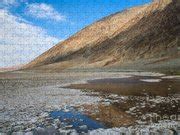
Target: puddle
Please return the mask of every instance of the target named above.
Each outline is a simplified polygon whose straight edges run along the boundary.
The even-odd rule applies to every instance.
[[[71,110],[66,111],[68,110],[58,110],[50,112],[50,117],[52,117],[54,119],[59,119],[61,121],[62,125],[62,127],[66,128],[67,130],[67,128],[74,129],[79,133],[86,132],[87,134],[88,130],[92,130],[101,128],[105,128],[106,127],[102,124],[94,120],[93,120],[87,116],[73,109],[69,109]]]
[[[128,78],[110,78],[100,79],[88,80],[87,83],[83,84],[72,84],[68,86],[64,87],[66,88],[79,89],[92,90],[100,92],[111,93],[121,95],[130,96],[143,96],[146,94],[153,96],[166,96],[178,93],[180,92],[179,87],[180,89],[180,80],[178,79],[162,79],[158,77],[137,76],[136,76]]]

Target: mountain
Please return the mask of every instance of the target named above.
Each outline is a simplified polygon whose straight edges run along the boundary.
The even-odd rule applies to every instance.
[[[20,64],[22,65],[18,65],[9,67],[0,67],[0,73],[3,72],[13,71],[21,69],[24,65]]]
[[[115,67],[117,68],[125,65],[126,68],[129,64],[131,68],[132,67],[158,67],[156,68],[167,66],[167,62],[170,62],[169,66],[178,68],[180,67],[180,63],[179,59],[180,55],[180,0],[157,0],[149,4],[128,9],[124,11],[113,14],[98,21],[86,27],[69,38],[64,41],[59,43],[32,61],[23,67],[23,69],[45,70],[52,71],[59,71],[63,69],[72,68],[90,68]]]

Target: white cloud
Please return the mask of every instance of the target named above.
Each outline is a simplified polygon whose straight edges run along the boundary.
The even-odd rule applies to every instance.
[[[48,35],[46,31],[40,27],[31,24],[24,20],[23,18],[15,16],[5,9],[0,9],[0,60],[0,67],[9,66],[20,64],[28,62],[36,57],[48,49],[52,47],[55,43],[59,42],[59,39],[56,38]]]
[[[11,8],[12,6],[14,8],[18,6],[19,5],[19,1],[17,0],[0,0],[0,8],[7,9]]]
[[[1,0],[2,2],[2,4],[7,5],[11,5],[16,4],[16,0]]]
[[[28,15],[30,15],[34,17],[42,19],[46,19],[49,20],[49,19],[57,21],[63,21],[67,18],[63,15],[62,15],[55,10],[52,6],[44,3],[35,3],[27,5],[26,11]]]

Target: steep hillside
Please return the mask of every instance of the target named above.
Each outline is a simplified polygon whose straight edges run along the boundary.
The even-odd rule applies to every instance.
[[[31,62],[23,67],[26,69],[41,69],[55,71],[73,67],[79,68],[81,67],[85,68],[100,67],[117,67],[125,64],[143,60],[147,61],[143,65],[147,65],[152,63],[156,63],[173,59],[178,59],[180,56],[180,45],[179,41],[180,29],[180,18],[179,13],[180,5],[178,0],[159,0],[152,3],[148,5],[141,6],[129,9],[106,17],[83,29],[66,40],[58,44],[46,52],[41,55]]]

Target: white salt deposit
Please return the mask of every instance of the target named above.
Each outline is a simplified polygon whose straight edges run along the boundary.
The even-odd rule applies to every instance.
[[[19,121],[29,120],[33,121],[32,117],[37,113],[42,111],[43,113],[43,110],[51,111],[51,110],[64,108],[64,106],[79,106],[85,104],[99,104],[97,103],[101,100],[99,97],[93,96],[89,96],[84,92],[80,90],[68,89],[60,88],[56,86],[47,86],[45,87],[28,88],[24,89],[18,89],[12,92],[11,90],[7,90],[1,95],[0,96],[3,101],[1,105],[2,107],[0,108],[6,107],[3,109],[7,110],[4,112],[0,112],[0,121],[12,120]],[[21,112],[21,110],[25,111]]]
[[[151,72],[131,72],[128,74],[139,76],[145,76],[158,77],[163,76],[165,75],[161,73]]]
[[[140,81],[147,82],[151,82],[149,83],[154,82],[161,82],[163,80],[159,79],[140,79]]]
[[[178,127],[180,123],[180,122],[170,121],[159,121],[161,122],[149,125],[144,125],[136,126],[126,127],[128,128],[124,127],[117,128],[103,129],[99,129],[91,131],[89,131],[88,135],[116,135],[125,134],[127,135],[136,134],[140,135],[138,134],[149,135],[153,134],[160,135],[169,135],[180,134],[179,128]]]
[[[174,75],[176,76],[166,76],[160,77],[163,79],[180,79],[180,76],[178,75]]]

